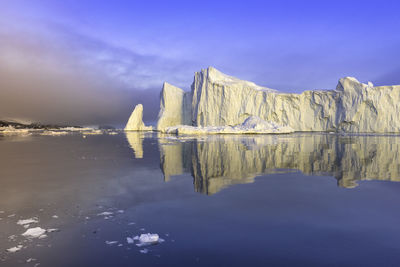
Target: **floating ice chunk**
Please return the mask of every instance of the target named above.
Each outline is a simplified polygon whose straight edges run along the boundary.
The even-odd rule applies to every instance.
[[[42,235],[41,235],[37,238],[42,239],[49,237],[45,234],[44,234]]]
[[[25,225],[34,223],[38,223],[39,222],[37,218],[30,218],[28,219],[20,220],[16,223],[19,225]]]
[[[59,218],[57,215],[53,215],[52,218],[56,219]]]
[[[96,215],[100,216],[108,216],[113,215],[113,212],[103,212]]]
[[[118,241],[106,241],[104,242],[108,245],[113,245],[118,243]]]
[[[45,234],[46,232],[46,230],[41,228],[42,227],[34,227],[36,228],[31,228],[29,229],[21,235],[30,238],[37,238]]]
[[[55,131],[47,130],[43,132],[42,131],[41,135],[52,136],[57,136],[66,135],[70,133],[66,131]]]
[[[145,249],[141,249],[140,252],[141,253],[146,254],[150,251],[148,249],[144,248]]]
[[[116,212],[120,213],[124,213],[124,210],[119,210]]]
[[[35,261],[37,260],[33,258],[30,258],[25,261],[28,263]]]
[[[128,223],[128,225],[135,225],[137,223],[133,222],[129,222],[131,223]]]
[[[134,239],[130,237],[127,237],[127,243],[129,244],[133,244],[134,243]]]
[[[21,245],[20,245],[7,249],[5,250],[10,253],[14,253],[22,249],[23,246]]]
[[[148,245],[157,244],[159,241],[159,236],[158,234],[154,234],[149,233],[145,234],[142,234],[138,237],[139,243],[135,245],[139,246],[144,246]],[[134,240],[136,238],[135,236]]]
[[[55,232],[59,232],[60,230],[56,228],[51,228],[46,230],[48,231],[46,232],[50,233]]]

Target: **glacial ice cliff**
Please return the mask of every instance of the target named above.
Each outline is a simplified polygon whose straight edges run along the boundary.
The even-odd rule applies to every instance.
[[[265,126],[264,130],[257,126],[258,133],[279,133],[295,131],[328,131],[351,132],[400,132],[400,85],[394,86],[382,86],[374,87],[371,83],[365,84],[352,77],[341,78],[335,90],[322,90],[306,91],[300,94],[288,93],[283,93],[226,75],[214,68],[210,67],[195,73],[194,81],[190,93],[165,82],[161,95],[160,111],[157,130],[162,132],[195,134],[202,133],[257,133],[244,127],[243,123],[250,118],[256,118]]]
[[[136,105],[124,129],[126,131],[150,131],[152,130],[152,126],[145,126],[144,122],[143,121],[143,105],[141,104],[137,104],[139,105]]]

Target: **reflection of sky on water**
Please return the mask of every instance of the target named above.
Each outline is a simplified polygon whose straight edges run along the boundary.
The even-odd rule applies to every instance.
[[[317,134],[307,134],[268,136],[221,136],[186,138],[165,137],[140,133],[88,136],[84,138],[77,134],[53,137],[46,136],[4,137],[0,139],[0,212],[0,228],[0,257],[5,265],[13,266],[34,257],[43,266],[130,266],[134,263],[143,266],[165,265],[176,266],[208,266],[219,265],[242,266],[250,263],[254,266],[303,264],[314,265],[334,264],[374,266],[385,263],[389,265],[398,261],[398,223],[400,219],[395,204],[400,202],[400,183],[361,180],[399,180],[399,137],[369,136],[344,136]],[[60,232],[49,233],[46,239],[28,241],[19,235],[26,230],[15,223],[20,219],[36,217],[40,220],[37,225],[45,229],[58,228]],[[158,233],[166,242],[148,248],[148,254],[139,253],[141,248],[127,243],[126,238],[149,232]],[[25,247],[14,255],[3,251],[21,243]],[[340,186],[353,187],[357,182],[361,185],[348,191]],[[103,212],[112,212],[112,216],[98,216]],[[338,187],[335,180],[320,176],[332,176],[337,179]],[[15,240],[9,240],[10,235],[16,235]],[[254,184],[255,176],[261,176]],[[108,245],[106,241],[118,243]]]

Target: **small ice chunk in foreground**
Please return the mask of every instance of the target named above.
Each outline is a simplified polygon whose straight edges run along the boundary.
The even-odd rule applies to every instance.
[[[25,225],[34,223],[38,223],[39,222],[37,218],[28,218],[30,219],[20,220],[16,223],[19,225]]]
[[[108,245],[113,245],[119,242],[117,241],[106,241],[104,242]]]
[[[134,240],[139,240],[139,243],[136,245],[139,246],[144,246],[149,245],[156,244],[160,241],[159,236],[158,234],[154,234],[149,233],[145,234],[142,234],[138,237],[134,237]]]
[[[46,232],[46,230],[41,228],[42,227],[34,227],[36,228],[31,228],[29,229],[21,235],[30,238],[37,238],[45,234]]]
[[[5,250],[10,253],[14,253],[22,249],[23,246],[21,245],[20,245],[7,249]]]
[[[130,237],[127,237],[127,243],[129,244],[133,244],[134,243],[134,239]]]
[[[108,216],[113,215],[113,212],[103,212],[96,215],[100,216]]]
[[[159,238],[159,235],[158,234],[154,234],[148,233],[146,234],[141,234],[139,238],[139,241],[143,243],[151,243],[158,242]]]
[[[149,250],[145,248],[141,250],[140,249],[140,253],[146,254],[150,251]]]

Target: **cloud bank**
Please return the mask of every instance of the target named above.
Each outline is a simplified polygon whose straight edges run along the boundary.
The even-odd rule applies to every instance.
[[[142,102],[146,107],[144,117],[147,121],[155,119],[158,113],[159,99],[159,92],[163,82],[168,78],[177,84],[183,84],[188,82],[180,79],[178,75],[170,77],[172,72],[181,73],[188,63],[182,62],[177,62],[152,55],[142,55],[128,49],[116,47],[97,39],[84,36],[58,25],[54,25],[40,30],[36,29],[34,33],[27,31],[0,32],[0,118],[13,118],[50,123],[75,124],[81,125],[98,124],[107,124],[120,125],[126,121],[134,105]]]

